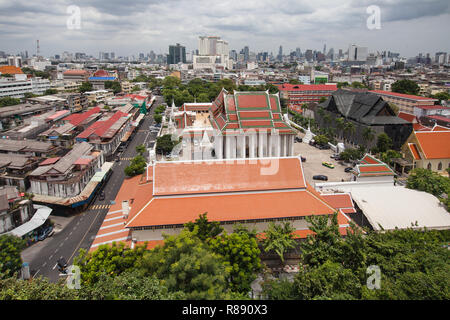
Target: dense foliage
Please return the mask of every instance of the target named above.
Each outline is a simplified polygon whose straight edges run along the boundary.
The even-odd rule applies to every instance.
[[[168,134],[166,134],[162,136],[157,138],[156,145],[156,152],[162,154],[169,154],[173,149],[180,141],[174,140],[172,139],[172,135]]]
[[[8,276],[12,276],[21,269],[22,263],[21,255],[20,254],[21,250],[25,248],[25,241],[15,236],[9,235],[0,235],[0,274]]]
[[[405,79],[394,82],[391,86],[392,93],[393,92],[405,94],[416,95],[420,92],[420,88],[415,81]]]
[[[3,97],[1,98],[0,99],[0,107],[10,106],[20,104],[21,102],[19,98]]]
[[[388,231],[381,233],[370,231],[364,234],[352,224],[344,239],[339,235],[337,219],[335,214],[330,225],[324,217],[313,217],[309,220],[312,224],[311,229],[316,234],[308,236],[307,240],[300,245],[301,255],[300,272],[295,276],[293,281],[270,280],[265,283],[264,288],[265,294],[272,299],[450,299],[450,281],[448,277],[450,252],[445,245],[450,241],[450,231],[422,230],[409,229]],[[381,275],[379,288],[369,289],[370,277],[373,273],[368,272],[368,266],[379,266]]]
[[[433,171],[421,168],[416,168],[410,172],[407,182],[406,187],[411,189],[415,189],[420,191],[424,191],[434,195],[445,205],[448,211],[450,211],[450,204],[449,200],[450,196],[450,178],[440,175]]]

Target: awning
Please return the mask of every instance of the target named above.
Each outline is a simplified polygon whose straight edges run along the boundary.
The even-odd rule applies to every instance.
[[[112,162],[106,162],[102,165],[101,170],[101,171],[95,173],[93,177],[92,177],[90,181],[93,181],[98,182],[102,181],[104,177],[109,171],[112,167],[114,163]]]
[[[17,237],[21,237],[34,230],[44,224],[44,223],[48,218],[50,214],[52,211],[52,209],[46,206],[38,205],[34,204],[33,207],[37,210],[31,219],[27,222],[7,233],[9,234],[17,236]]]

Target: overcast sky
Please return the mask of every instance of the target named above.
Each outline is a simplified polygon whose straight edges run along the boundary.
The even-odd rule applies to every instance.
[[[40,40],[41,54],[45,56],[60,54],[64,51],[75,52],[84,52],[98,57],[98,51],[115,52],[117,56],[151,52],[168,53],[168,45],[178,43],[185,45],[188,52],[198,48],[198,35],[217,35],[228,41],[230,49],[240,50],[247,44],[253,52],[266,51],[277,54],[279,46],[283,46],[284,53],[288,53],[298,47],[303,51],[307,49],[323,50],[324,43],[329,48],[346,50],[351,43],[369,47],[370,52],[389,50],[408,57],[413,56],[420,52],[433,54],[438,51],[450,52],[450,0],[228,0],[135,0],[131,1],[115,0],[0,0],[0,50],[12,53],[28,50],[29,55],[36,54],[36,39]],[[367,6],[375,5],[380,8],[381,29],[367,29]],[[67,21],[74,21],[67,9],[74,5],[80,8],[80,29],[68,29]]]

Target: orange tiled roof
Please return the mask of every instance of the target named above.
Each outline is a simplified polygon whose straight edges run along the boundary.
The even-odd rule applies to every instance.
[[[420,160],[421,158],[417,148],[416,144],[412,143],[408,143],[408,147],[409,147],[413,156],[415,160]]]
[[[12,74],[10,75],[17,74],[23,74],[23,70],[22,72],[21,68],[14,66],[0,66],[0,73],[5,74]]]
[[[154,198],[137,214],[127,223],[126,227],[158,226],[163,225],[183,224],[198,218],[199,214],[207,212],[208,218],[213,221],[236,221],[262,219],[332,214],[336,210],[325,202],[320,200],[307,190],[300,191],[240,193],[236,193],[227,195],[208,195],[184,197]]]
[[[297,188],[304,188],[305,184],[300,164],[300,159],[295,157],[287,158],[256,160],[242,160],[182,162],[156,162],[154,169],[154,176],[155,182],[154,195],[187,194],[242,191],[267,190]]]
[[[337,193],[333,194],[329,193],[331,194],[321,194],[321,195],[325,200],[328,203],[337,209],[346,208],[353,208],[353,204],[352,199],[350,194],[346,193]]]
[[[419,143],[419,146],[423,153],[426,159],[446,159],[450,158],[450,131],[423,131],[419,132],[415,132],[416,137]]]

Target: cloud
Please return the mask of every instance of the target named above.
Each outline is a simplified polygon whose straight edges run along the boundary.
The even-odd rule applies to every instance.
[[[135,0],[131,2],[120,0],[42,0],[38,2],[21,0],[0,0],[0,50],[14,53],[25,50],[32,50],[36,39],[40,39],[42,53],[49,55],[66,51],[84,52],[97,56],[99,51],[114,51],[123,56],[152,50],[166,52],[169,44],[180,43],[185,45],[188,51],[197,49],[198,35],[218,35],[229,42],[231,49],[239,50],[247,44],[252,51],[277,51],[282,44],[286,52],[297,47],[319,49],[326,43],[328,48],[346,48],[349,43],[359,43],[375,50],[379,48],[397,50],[406,55],[413,55],[421,43],[444,50],[450,51],[449,44],[443,44],[444,31],[450,28],[450,3],[446,0],[314,0],[248,0],[244,1],[226,0],[169,0],[162,2],[158,0]],[[372,31],[366,28],[367,13],[366,8],[370,5],[380,6],[382,30]],[[67,7],[71,5],[79,6],[81,14],[81,30],[67,30]],[[397,40],[401,33],[402,41]],[[425,27],[431,30],[421,30]]]

